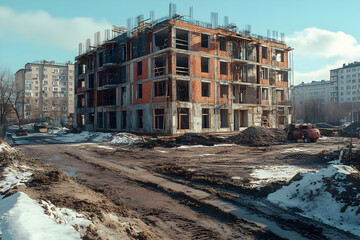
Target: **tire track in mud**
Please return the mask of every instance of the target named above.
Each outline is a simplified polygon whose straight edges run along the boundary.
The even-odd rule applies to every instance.
[[[256,223],[247,221],[234,215],[223,209],[206,202],[209,199],[213,198],[213,196],[207,192],[183,185],[155,175],[142,168],[136,166],[130,167],[102,159],[101,161],[92,160],[88,158],[83,159],[76,154],[66,152],[67,155],[73,157],[77,160],[81,160],[91,165],[96,169],[110,171],[116,173],[122,172],[121,176],[141,186],[154,191],[159,192],[177,200],[194,211],[202,215],[205,215],[220,222],[224,222],[232,228],[235,232],[232,238],[237,239],[252,239],[256,236],[256,239],[283,239],[270,231],[264,229]],[[178,216],[171,220],[172,213],[166,212],[163,219],[163,214],[157,216],[164,221],[174,220],[179,228],[187,232],[192,236],[191,239],[224,239],[216,232],[189,219]]]

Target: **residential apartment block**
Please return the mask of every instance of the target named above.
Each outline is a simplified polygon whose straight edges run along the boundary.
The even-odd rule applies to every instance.
[[[146,133],[175,134],[186,132],[221,132],[236,131],[243,127],[253,126],[284,127],[290,122],[288,53],[292,50],[280,40],[267,38],[233,30],[230,26],[220,27],[176,16],[147,23],[141,20],[134,30],[124,32],[100,44],[98,40],[91,48],[88,39],[86,52],[80,51],[80,55],[76,57],[76,127],[91,130],[108,130]]]
[[[330,96],[331,102],[336,103],[360,102],[360,62],[355,62],[353,63],[345,64],[340,68],[330,70],[330,77],[331,91]]]
[[[317,116],[318,113],[321,114],[317,108],[322,108],[320,109],[325,110],[326,105],[330,103],[330,94],[332,90],[332,86],[330,85],[330,81],[322,80],[320,81],[313,81],[310,83],[306,83],[302,82],[301,84],[294,86],[291,90],[291,95],[293,110],[293,117],[294,121],[303,121],[307,112],[312,111],[312,116],[311,120],[315,118],[318,119],[323,119]],[[316,108],[312,105],[317,104]]]
[[[15,76],[17,88],[24,90],[24,92],[21,106],[19,106],[20,114],[24,119],[38,119],[42,117],[54,120],[59,120],[63,122],[66,122],[70,114],[74,114],[74,64],[69,62],[64,64],[55,63],[54,61],[37,61],[39,62],[26,63],[25,68],[17,71]]]

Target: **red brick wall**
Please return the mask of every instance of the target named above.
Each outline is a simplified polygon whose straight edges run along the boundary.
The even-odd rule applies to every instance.
[[[140,104],[149,103],[151,99],[151,91],[152,83],[151,81],[147,81],[142,83],[142,98],[140,99],[136,98],[137,94],[136,95],[137,89],[137,84],[133,84],[133,104]]]
[[[137,62],[139,61],[133,62],[133,67],[134,81],[138,80],[142,80],[147,79],[149,78],[148,73],[148,64],[149,58],[146,58],[141,60],[142,64],[142,75],[137,76]]]
[[[214,88],[214,82],[210,82],[210,88],[209,93],[210,91],[210,97],[202,97],[202,93],[201,82],[200,80],[192,80],[192,100],[197,103],[214,103],[215,101],[215,96],[214,98],[215,93]]]

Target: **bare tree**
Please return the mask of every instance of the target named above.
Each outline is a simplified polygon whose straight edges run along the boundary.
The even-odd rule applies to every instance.
[[[0,67],[0,115],[1,133],[2,137],[5,134],[7,126],[11,113],[15,113],[18,121],[19,127],[21,122],[21,117],[19,111],[22,99],[23,94],[23,90],[17,89],[15,82],[14,74],[7,68],[3,67]]]

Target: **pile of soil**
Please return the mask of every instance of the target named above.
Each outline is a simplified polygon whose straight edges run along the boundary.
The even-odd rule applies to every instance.
[[[214,136],[206,134],[189,133],[185,133],[185,134],[180,136],[174,137],[160,138],[150,139],[147,141],[135,144],[135,146],[144,148],[165,147],[171,148],[174,147],[178,147],[182,145],[197,145],[212,146],[216,144],[223,143],[226,141],[222,138],[218,138]]]
[[[186,145],[199,145],[212,146],[215,144],[224,142],[220,139],[214,136],[210,135],[203,135],[192,133],[187,133],[183,135],[176,138],[176,142],[177,144]]]
[[[277,144],[281,144],[285,142],[286,142],[286,133],[284,130],[275,128],[270,128],[258,127],[253,126],[246,129],[240,133],[234,136],[232,136],[228,138],[228,142],[239,144],[244,144],[252,146],[268,146]]]

